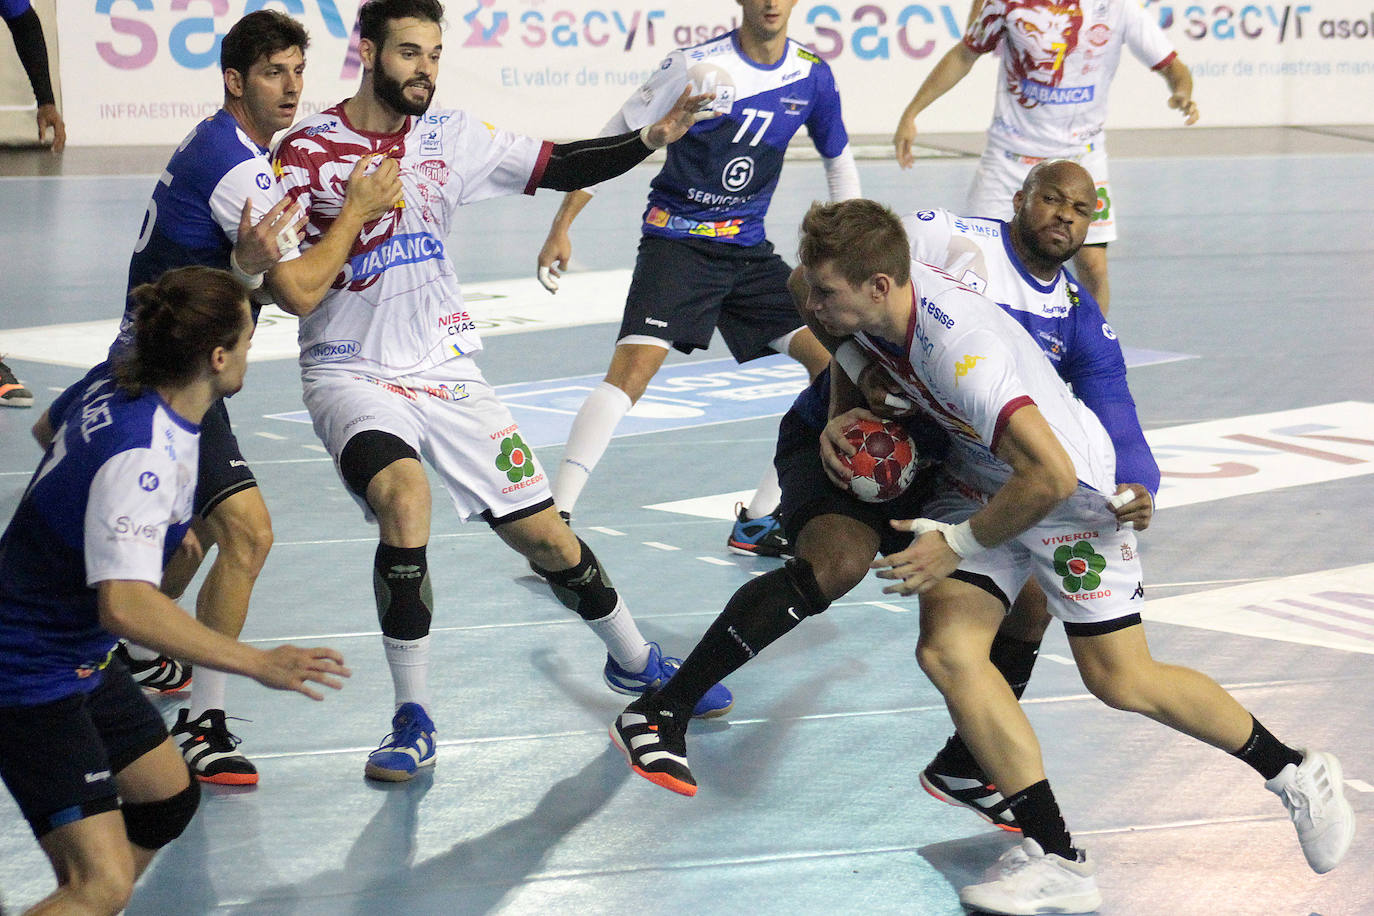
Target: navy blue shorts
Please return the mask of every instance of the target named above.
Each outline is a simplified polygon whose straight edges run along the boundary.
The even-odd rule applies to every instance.
[[[641,239],[618,339],[631,335],[648,335],[666,340],[683,353],[709,347],[714,329],[718,328],[733,357],[742,363],[773,353],[769,343],[805,325],[792,302],[787,283],[791,270],[767,241],[748,247],[691,239],[674,239],[645,235]]]
[[[847,490],[837,487],[825,474],[818,443],[820,430],[806,423],[795,410],[789,410],[781,420],[774,460],[782,492],[780,514],[785,536],[792,545],[797,544],[802,530],[810,520],[821,515],[833,514],[851,518],[870,527],[880,538],[879,555],[886,556],[910,546],[912,534],[894,530],[888,522],[893,519],[911,519],[923,516],[922,507],[933,491],[938,464],[920,472],[907,490],[895,499],[880,503],[870,503],[859,500]],[[933,438],[928,447],[917,437],[918,448],[924,456],[942,445],[942,438]]]
[[[222,501],[233,494],[258,485],[243,455],[232,429],[224,400],[216,401],[201,421],[200,451],[194,509],[197,516],[204,518]],[[98,379],[111,377],[111,364],[107,361],[96,365],[79,381],[66,389],[53,401],[48,410],[49,421],[54,431],[61,426],[67,413],[74,408],[80,410],[79,401],[88,386]]]
[[[38,839],[57,828],[120,806],[113,776],[164,742],[169,735],[160,715],[132,679],[123,663],[113,659],[103,672],[102,683],[90,693],[78,693],[47,704],[0,707],[0,776]]]

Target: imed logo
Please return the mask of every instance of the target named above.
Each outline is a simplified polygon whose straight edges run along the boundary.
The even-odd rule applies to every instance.
[[[1105,559],[1095,551],[1090,541],[1082,540],[1071,545],[1065,544],[1058,547],[1054,554],[1054,567],[1057,574],[1062,577],[1063,588],[1067,592],[1089,591],[1097,589],[1101,584],[1101,574],[1107,565]]]
[[[496,467],[505,474],[511,483],[518,483],[523,479],[531,477],[536,473],[532,453],[523,441],[519,432],[502,440],[501,453],[495,460]]]

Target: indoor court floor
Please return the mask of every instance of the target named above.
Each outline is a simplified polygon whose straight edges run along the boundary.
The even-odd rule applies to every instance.
[[[958,896],[1014,839],[924,794],[916,778],[952,728],[939,696],[915,665],[916,601],[884,595],[873,578],[728,679],[737,701],[728,717],[691,726],[688,747],[701,792],[688,800],[633,775],[605,729],[627,700],[603,686],[601,645],[482,523],[460,525],[437,484],[430,566],[436,600],[432,678],[440,751],[433,772],[398,786],[364,781],[363,760],[389,730],[392,696],[370,590],[374,538],[302,415],[289,318],[267,314],[245,388],[229,409],[273,515],[276,541],[250,608],[246,640],[335,646],[354,669],[350,683],[320,703],[233,680],[229,695],[233,726],[263,776],[256,789],[207,788],[200,814],[136,888],[130,914],[897,914],[957,916]],[[1112,175],[1121,239],[1111,246],[1112,323],[1129,354],[1133,395],[1164,474],[1157,517],[1142,538],[1149,602],[1143,610],[1155,656],[1208,671],[1287,742],[1339,755],[1360,829],[1344,865],[1322,878],[1308,870],[1282,806],[1244,764],[1142,718],[1110,710],[1085,693],[1059,626],[1052,627],[1025,700],[1071,829],[1096,858],[1110,916],[1361,916],[1374,910],[1374,328],[1374,127],[1113,133]],[[578,505],[574,525],[610,571],[647,637],[684,656],[737,587],[778,562],[727,553],[728,518],[770,461],[777,419],[805,378],[781,357],[737,368],[721,345],[688,358],[677,354],[619,432]],[[72,150],[60,161],[33,151],[0,153],[1,354],[37,395],[37,410],[0,410],[0,520],[8,520],[39,455],[27,432],[41,408],[103,352],[122,306],[126,262],[166,149]],[[493,201],[460,210],[448,249],[491,331],[480,365],[503,392],[546,468],[556,468],[567,423],[608,362],[650,169],[642,166],[594,199],[573,230],[577,267],[552,299],[533,284],[534,260],[560,195]],[[859,165],[865,193],[899,210],[961,206],[981,136],[929,137],[930,155],[902,173],[876,137]],[[9,797],[0,793],[0,900],[14,913],[52,890],[51,871]],[[787,167],[769,218],[770,236],[791,262],[800,214],[825,188],[820,165],[801,157]],[[179,698],[157,699],[170,720]]]

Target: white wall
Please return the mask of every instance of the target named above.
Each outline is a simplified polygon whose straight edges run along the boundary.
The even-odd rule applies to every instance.
[[[568,138],[593,133],[668,51],[733,27],[739,8],[727,0],[451,0],[437,104],[467,109],[502,126],[545,137]],[[311,33],[305,112],[325,107],[351,95],[359,69],[348,51],[357,0],[66,0],[58,10],[64,109],[71,144],[177,143],[197,118],[213,112],[222,97],[217,61],[218,39],[243,13],[266,6],[284,10],[304,21]],[[1152,1],[1148,4],[1196,75],[1196,93],[1206,125],[1374,123],[1374,10],[1368,0],[1319,0],[1273,6],[1218,0],[1196,4]],[[936,59],[958,39],[969,4],[884,0],[868,3],[800,1],[792,16],[792,35],[815,46],[836,70],[851,134],[891,134],[897,114]],[[1111,127],[1154,127],[1178,124],[1178,114],[1166,108],[1163,82],[1126,56],[1114,86]],[[977,131],[987,127],[995,62],[984,59],[964,83],[928,111],[920,126],[925,131]]]

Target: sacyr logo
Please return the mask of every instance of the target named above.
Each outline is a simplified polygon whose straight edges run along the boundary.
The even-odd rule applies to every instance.
[[[1090,541],[1080,540],[1071,546],[1066,544],[1058,547],[1054,554],[1054,567],[1057,574],[1062,577],[1063,588],[1068,592],[1089,591],[1096,589],[1101,585],[1101,574],[1107,565],[1105,559],[1095,551]]]
[[[523,441],[519,432],[502,440],[501,453],[495,460],[496,467],[505,474],[511,483],[517,483],[526,478],[532,477],[536,472],[532,453]]]

